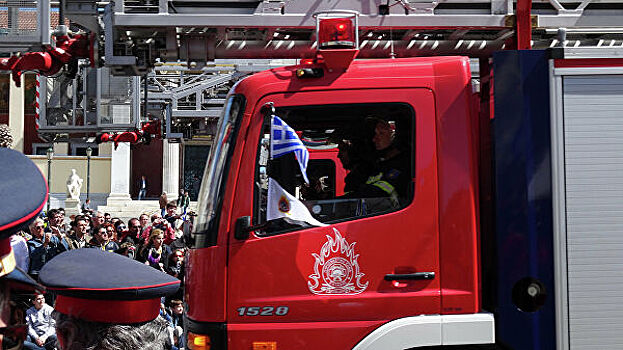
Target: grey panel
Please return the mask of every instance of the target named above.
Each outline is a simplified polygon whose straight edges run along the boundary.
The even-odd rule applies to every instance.
[[[623,75],[591,75],[587,76],[563,76],[564,151],[566,194],[567,256],[569,335],[570,349],[623,349],[623,343],[623,241]]]

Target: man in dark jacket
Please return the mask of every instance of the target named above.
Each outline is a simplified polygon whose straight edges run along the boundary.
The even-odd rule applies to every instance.
[[[138,200],[141,200],[145,198],[147,190],[147,181],[145,176],[143,174],[140,179],[138,185],[139,190],[138,195]]]

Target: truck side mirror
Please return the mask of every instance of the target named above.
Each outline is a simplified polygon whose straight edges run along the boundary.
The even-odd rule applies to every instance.
[[[250,216],[242,216],[237,219],[235,223],[234,233],[234,237],[239,240],[245,240],[249,238],[249,232],[252,231],[251,218]]]

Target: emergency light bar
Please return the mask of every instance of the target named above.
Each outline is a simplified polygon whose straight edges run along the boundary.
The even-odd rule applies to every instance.
[[[319,50],[326,49],[358,49],[359,45],[358,34],[358,17],[359,13],[357,11],[343,10],[336,10],[334,11],[328,11],[318,12],[313,15],[316,20],[316,46]]]

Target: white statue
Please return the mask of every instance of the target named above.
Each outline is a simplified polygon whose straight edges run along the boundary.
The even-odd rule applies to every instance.
[[[71,174],[68,178],[66,183],[67,187],[67,191],[68,197],[75,200],[79,200],[80,195],[80,191],[83,183],[83,179],[82,179],[76,174],[76,170],[72,168],[71,172]]]

